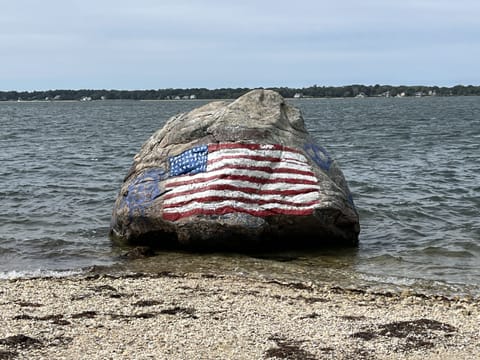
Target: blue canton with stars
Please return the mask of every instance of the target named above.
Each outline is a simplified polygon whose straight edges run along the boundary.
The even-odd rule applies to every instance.
[[[189,174],[191,175],[206,171],[207,167],[208,147],[207,145],[201,145],[185,151],[180,154],[175,156],[169,157],[169,163],[170,167],[169,176],[176,176]]]

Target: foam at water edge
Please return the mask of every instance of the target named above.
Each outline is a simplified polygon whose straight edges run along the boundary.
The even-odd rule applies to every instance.
[[[20,271],[15,270],[6,272],[0,272],[0,279],[3,280],[21,279],[38,278],[57,278],[78,275],[84,272],[83,270],[48,270],[36,269],[38,270]]]
[[[392,276],[392,275],[388,276],[384,276],[369,274],[363,273],[365,274],[358,274],[359,278],[365,281],[370,282],[381,284],[389,284],[406,287],[411,286],[415,284],[417,280],[405,277]]]

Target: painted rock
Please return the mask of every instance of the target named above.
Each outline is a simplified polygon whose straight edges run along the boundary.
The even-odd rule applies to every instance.
[[[305,128],[301,111],[288,104],[277,92],[266,90],[254,90],[232,102],[213,102],[186,113],[174,116],[143,145],[126,177],[114,206],[110,234],[113,239],[124,243],[148,245],[163,248],[171,246],[190,249],[233,250],[266,250],[331,245],[354,246],[358,244],[359,218],[344,176],[335,162],[324,148],[316,144]]]

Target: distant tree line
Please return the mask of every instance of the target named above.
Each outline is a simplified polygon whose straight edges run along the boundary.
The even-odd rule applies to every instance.
[[[25,101],[66,100],[144,100],[187,99],[235,99],[251,90],[250,88],[222,88],[218,89],[196,88],[179,89],[167,88],[166,89],[148,90],[94,90],[90,89],[72,90],[22,91],[0,91],[0,101]],[[315,85],[309,87],[299,88],[280,87],[276,88],[268,88],[278,92],[285,98],[300,97],[327,98],[332,97],[376,97],[381,96],[385,97],[404,96],[457,96],[480,95],[480,86],[470,86],[459,85],[451,87],[425,86],[394,86],[378,85],[319,86]]]

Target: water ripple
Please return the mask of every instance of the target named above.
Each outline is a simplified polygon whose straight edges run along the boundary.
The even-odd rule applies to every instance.
[[[480,201],[480,97],[432,98],[415,99],[307,99],[291,101],[302,109],[307,127],[317,142],[325,147],[337,161],[346,176],[359,212],[361,221],[360,247],[354,251],[281,255],[292,261],[283,261],[261,257],[254,259],[236,256],[200,256],[181,254],[161,254],[156,266],[188,268],[250,273],[263,277],[271,275],[376,287],[411,287],[480,294],[480,223],[477,218]],[[0,273],[17,274],[28,272],[75,269],[96,264],[110,264],[117,261],[117,249],[112,247],[107,235],[112,206],[122,181],[142,143],[171,116],[203,104],[197,101],[159,102],[107,101],[84,103],[0,103],[0,180]]]

